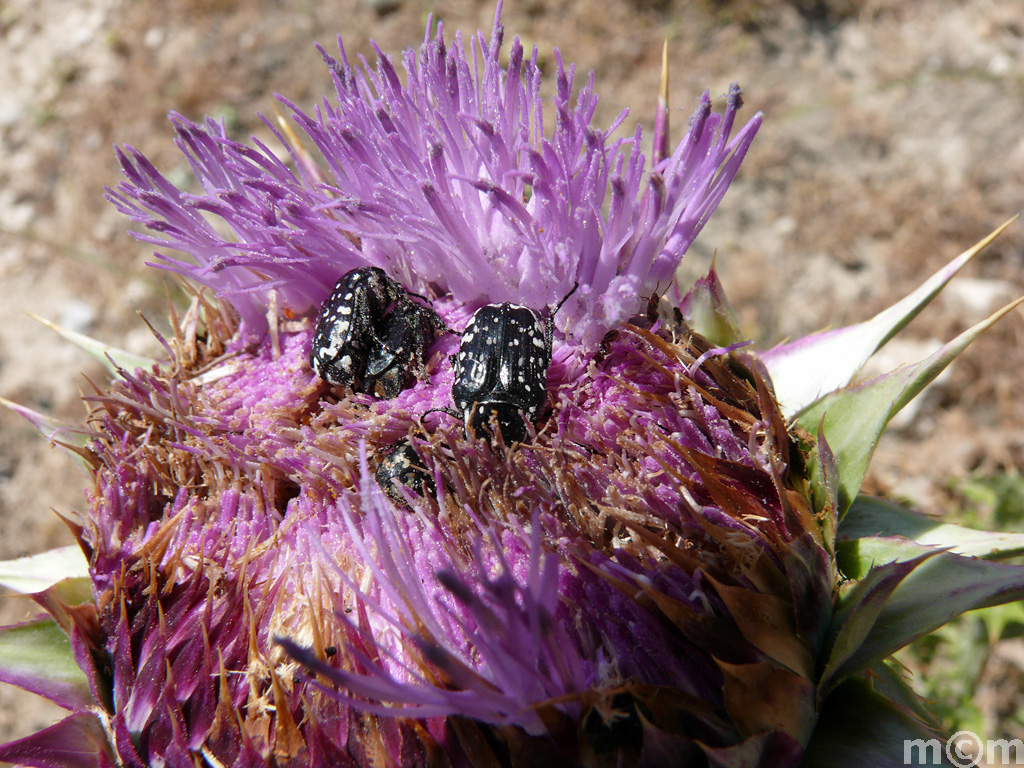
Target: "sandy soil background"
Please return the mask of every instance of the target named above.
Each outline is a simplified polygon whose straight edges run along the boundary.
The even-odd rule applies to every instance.
[[[762,109],[767,118],[737,180],[686,260],[687,272],[702,273],[716,249],[722,278],[747,332],[767,344],[827,326],[863,320],[911,290],[926,276],[1020,210],[1024,179],[1024,10],[1018,0],[772,0],[768,2],[713,0],[505,0],[504,25],[552,62],[554,46],[583,73],[593,68],[603,125],[629,105],[627,127],[651,124],[663,39],[669,39],[676,141],[704,87],[717,97],[735,80],[744,86],[748,116]],[[119,181],[112,145],[126,142],[144,151],[172,179],[182,179],[185,165],[172,144],[167,112],[224,115],[237,139],[260,129],[257,112],[270,113],[276,92],[309,109],[332,86],[313,42],[332,48],[341,33],[350,54],[370,54],[369,37],[393,55],[422,41],[428,11],[435,11],[449,30],[491,28],[492,2],[400,0],[4,0],[0,8],[0,395],[57,416],[78,420],[84,375],[101,382],[104,369],[26,315],[31,312],[131,350],[157,354],[157,347],[137,312],[166,329],[165,276],[144,266],[149,252],[126,234],[127,223],[102,198],[102,187]],[[1024,367],[1024,314],[1017,311],[976,344],[881,443],[868,485],[940,515],[956,509],[962,502],[951,478],[1024,469],[1024,405],[1019,395]],[[0,560],[70,541],[51,509],[71,511],[84,505],[85,476],[13,413],[0,412]],[[933,347],[1024,292],[1024,224],[1017,223],[908,328],[889,363],[923,358]],[[34,731],[60,714],[0,686],[0,740]],[[1022,677],[1021,664],[1009,653],[995,673],[1003,681]],[[7,622],[27,614],[29,605],[5,599],[0,617]],[[1014,706],[1021,686],[1010,686],[990,707]]]

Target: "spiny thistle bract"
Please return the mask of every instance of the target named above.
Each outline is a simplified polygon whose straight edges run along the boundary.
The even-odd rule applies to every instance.
[[[856,495],[870,454],[887,420],[999,314],[972,329],[924,362],[857,386],[847,386],[862,361],[904,324],[983,244],[964,254],[887,315],[759,353],[745,352],[713,270],[685,294],[658,295],[730,183],[761,121],[758,115],[732,135],[741,97],[734,87],[718,115],[706,93],[674,153],[665,152],[667,107],[659,106],[654,167],[647,170],[638,132],[627,142],[589,125],[597,102],[589,84],[573,96],[573,70],[558,63],[553,106],[543,119],[538,61],[514,41],[502,67],[500,9],[492,33],[447,46],[440,31],[405,57],[406,83],[380,51],[376,70],[326,56],[338,93],[310,115],[288,105],[305,138],[268,126],[291,152],[290,164],[261,143],[236,144],[218,123],[171,118],[201,192],[181,192],[131,148],[119,153],[126,181],[108,195],[161,250],[157,262],[197,287],[160,364],[131,361],[107,348],[115,379],[89,397],[89,422],[77,431],[13,404],[49,438],[71,448],[95,479],[88,510],[70,523],[88,567],[69,549],[2,565],[0,582],[33,596],[49,615],[0,632],[0,678],[53,699],[72,714],[45,731],[0,747],[0,759],[38,766],[519,766],[840,765],[899,754],[899,739],[933,735],[932,724],[886,656],[962,611],[1021,595],[1022,569],[984,561],[993,546],[958,552],[913,541],[907,511]],[[309,365],[315,313],[342,274],[378,266],[400,287],[430,303],[444,325],[419,372],[388,400],[319,380]],[[507,445],[501,428],[480,436],[450,415],[458,332],[481,306],[504,302],[525,306],[555,327],[544,405]],[[383,343],[369,318],[366,344]],[[1022,543],[1001,537],[1003,555]]]

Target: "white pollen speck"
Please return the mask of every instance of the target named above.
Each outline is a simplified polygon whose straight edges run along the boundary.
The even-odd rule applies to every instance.
[[[352,366],[352,360],[350,355],[346,355],[341,358],[340,364],[343,370],[350,373]]]

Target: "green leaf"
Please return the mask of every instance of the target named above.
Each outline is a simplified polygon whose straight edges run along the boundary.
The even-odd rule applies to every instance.
[[[901,582],[917,567],[927,559],[938,554],[934,551],[928,551],[913,559],[888,563],[872,568],[862,580],[845,584],[835,602],[829,634],[827,660],[819,680],[819,695],[826,693],[836,684],[878,659],[873,657],[863,661],[860,654],[885,609]]]
[[[843,577],[853,580],[863,580],[872,570],[887,564],[903,562],[916,556],[918,551],[915,549],[907,550],[908,539],[898,536],[886,537],[879,536],[845,540],[837,543],[837,564]]]
[[[873,562],[889,562],[886,543],[870,541],[879,537],[902,537],[924,545],[948,549],[956,554],[993,559],[1003,559],[1024,553],[1024,534],[980,531],[936,520],[904,508],[891,501],[862,495],[857,497],[844,517],[838,531],[837,552],[840,567],[844,574],[852,578],[860,578]],[[899,551],[892,551],[893,557],[899,556]]]
[[[816,401],[797,417],[798,424],[814,434],[820,425],[834,457],[839,473],[838,497],[840,521],[858,492],[877,442],[890,419],[932,381],[978,336],[1024,301],[1019,299],[961,334],[924,360],[854,386],[834,392]],[[811,479],[819,489],[824,483],[821,468],[812,455]]]
[[[996,606],[964,614],[897,652],[893,657],[927,672],[914,680],[914,687],[928,702],[933,714],[951,731],[966,729],[981,733],[989,730],[982,710],[974,700],[976,692],[983,683],[981,679],[992,652],[982,615],[1008,607]]]
[[[950,765],[945,754],[945,740],[920,721],[900,708],[861,679],[846,681],[830,694],[823,705],[818,722],[801,764],[802,768],[878,768],[882,766],[922,765]]]
[[[85,674],[77,665],[67,636],[51,618],[44,618],[0,629],[0,681],[15,685],[44,697],[68,709],[77,710],[85,709],[96,704]]]
[[[823,396],[848,384],[872,354],[887,342],[928,304],[960,269],[1004,231],[1017,218],[1014,217],[938,271],[907,297],[867,321],[854,325],[809,335],[790,343],[780,345],[759,354],[770,373],[777,398],[787,416],[796,415]]]
[[[20,594],[32,594],[40,592],[66,579],[84,580],[85,595],[91,598],[91,582],[89,578],[88,563],[78,545],[69,545],[38,554],[0,562],[0,585]]]
[[[888,561],[872,568],[862,580],[845,588],[837,600],[831,634],[836,638],[820,681],[820,690],[826,692],[836,684],[967,611],[1024,598],[1024,567],[966,557],[928,547],[900,538],[889,538],[878,553]],[[872,539],[857,539],[865,547]]]
[[[909,682],[910,673],[897,660],[886,659],[868,667],[867,677],[871,682],[873,690],[888,699],[892,704],[936,731],[940,730],[940,724],[934,713],[929,710],[921,696],[913,688]]]
[[[834,555],[839,521],[839,496],[840,474],[835,462],[835,458],[819,424],[816,436],[815,474],[810,485],[815,513],[821,514],[823,541],[830,554]]]
[[[680,303],[680,308],[687,325],[714,344],[723,347],[732,345],[746,340],[727,300],[713,263],[706,275],[695,282]]]
[[[32,313],[27,313],[34,319],[57,333],[66,340],[74,344],[105,365],[111,373],[117,373],[118,367],[130,372],[140,368],[148,370],[159,363],[155,359],[135,354],[111,345],[106,344],[83,334],[62,327],[46,319]]]
[[[91,464],[86,460],[83,452],[92,435],[80,427],[72,425],[33,410],[0,396],[0,405],[18,414],[30,422],[42,436],[52,444],[65,449],[71,457],[78,465],[87,470],[91,468]]]
[[[97,716],[92,713],[79,712],[71,715],[51,726],[21,739],[0,746],[0,761],[39,768],[99,768],[116,764],[102,726]]]

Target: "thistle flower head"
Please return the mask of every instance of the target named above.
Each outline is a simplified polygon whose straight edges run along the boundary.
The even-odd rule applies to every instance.
[[[733,337],[714,273],[664,314],[658,296],[735,174],[761,119],[758,115],[733,135],[740,90],[731,88],[721,115],[704,94],[680,144],[648,169],[637,132],[629,141],[591,126],[597,96],[558,60],[553,104],[541,99],[538,61],[515,40],[501,65],[502,28],[497,19],[490,35],[447,44],[440,30],[404,58],[405,80],[381,51],[374,69],[325,55],[338,92],[309,115],[288,104],[302,142],[266,125],[290,151],[286,160],[255,139],[248,145],[229,139],[222,124],[171,119],[201,192],[181,192],[136,150],[119,150],[126,179],[109,198],[145,230],[139,237],[160,247],[156,262],[197,286],[191,308],[175,322],[164,365],[117,370],[117,380],[92,394],[88,437],[80,449],[96,481],[88,510],[74,529],[87,558],[95,605],[67,612],[53,593],[38,597],[61,621],[89,691],[63,696],[74,713],[51,736],[94,743],[96,765],[562,765],[797,764],[806,750],[832,679],[823,661],[834,640],[835,528],[844,489],[825,441],[795,427],[779,407],[764,364]],[[400,358],[406,348],[390,341],[396,317],[438,315],[410,385],[386,400],[354,376],[337,386],[321,380],[309,365],[316,313],[343,274],[377,266],[390,282],[380,305],[341,292],[338,319],[362,313],[351,356],[372,347]],[[480,402],[501,417],[485,435],[456,407],[471,378]],[[540,378],[528,380],[520,347],[539,347]],[[0,748],[0,759],[23,758],[33,741]],[[704,309],[719,319],[701,335],[691,327]],[[487,304],[496,320],[485,330],[470,321]],[[521,398],[531,383],[544,390],[536,409]]]
[[[405,57],[406,83],[382,53],[374,70],[327,56],[338,100],[292,116],[316,150],[319,166],[293,146],[290,165],[259,143],[249,147],[228,139],[221,125],[171,118],[203,193],[180,193],[136,151],[121,151],[127,181],[109,196],[160,244],[159,263],[215,290],[232,312],[194,311],[176,330],[172,369],[123,375],[123,382],[97,399],[96,423],[103,440],[94,519],[85,534],[101,589],[114,593],[102,618],[112,636],[133,648],[116,679],[131,680],[114,698],[145,699],[145,712],[119,706],[150,761],[173,743],[185,751],[207,742],[214,717],[207,705],[190,718],[195,686],[263,722],[258,752],[278,758],[290,748],[347,750],[352,720],[380,729],[379,746],[400,764],[422,762],[438,740],[478,762],[464,733],[429,730],[432,717],[514,729],[516,739],[550,742],[569,757],[596,748],[641,753],[647,718],[674,719],[698,702],[721,711],[723,679],[707,637],[690,638],[686,626],[704,620],[736,627],[715,583],[756,590],[754,570],[783,567],[780,547],[802,534],[808,512],[786,489],[790,439],[762,379],[680,327],[651,326],[642,312],[659,285],[668,285],[684,252],[721,198],[760,120],[731,137],[740,90],[731,89],[724,116],[713,113],[706,93],[677,150],[648,172],[638,133],[629,141],[589,125],[597,102],[590,83],[574,94],[572,68],[557,67],[552,123],[545,123],[537,58],[513,41],[506,67],[499,62],[502,28],[497,22],[490,38],[473,37],[471,65],[458,35],[450,47],[438,33]],[[267,322],[268,308],[297,319],[317,308],[342,273],[375,265],[408,291],[428,299],[449,328],[461,328],[480,305],[512,302],[546,315],[577,285],[559,313],[543,419],[515,449],[465,436],[460,424],[431,411],[451,402],[453,335],[438,341],[422,382],[388,401],[327,388],[307,366],[310,321]],[[375,482],[383,462],[399,443],[420,466],[429,492]],[[178,660],[188,669],[188,698],[176,693],[180,733],[164,733],[158,702],[179,689]],[[702,737],[725,745],[738,734],[707,716]],[[169,672],[158,682],[138,671],[149,666]],[[296,684],[294,658],[312,674]],[[193,336],[201,314],[206,336]]]

